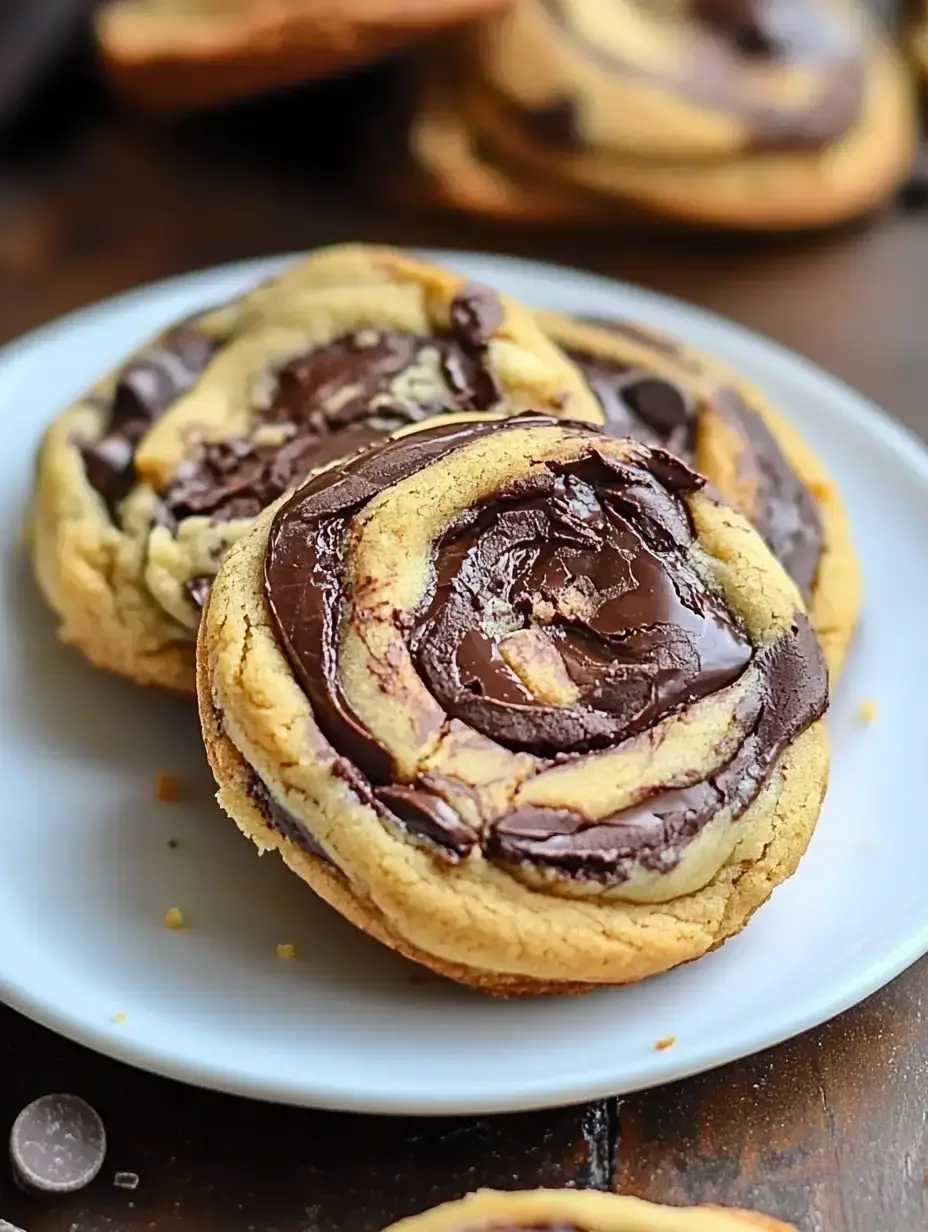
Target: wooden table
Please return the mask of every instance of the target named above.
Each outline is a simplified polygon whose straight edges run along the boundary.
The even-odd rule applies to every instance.
[[[928,1227],[928,967],[923,962],[859,1008],[787,1045],[695,1079],[643,1094],[550,1113],[441,1122],[381,1120],[276,1108],[193,1090],[127,1069],[67,1043],[0,1008],[0,1136],[24,1103],[47,1091],[70,1090],[93,1102],[105,1118],[111,1142],[106,1174],[87,1192],[50,1204],[25,1198],[0,1174],[0,1215],[34,1232],[364,1232],[478,1186],[586,1185],[670,1201],[744,1204],[793,1220],[805,1232],[913,1232]],[[369,190],[346,185],[334,113],[352,92],[336,89],[166,131],[119,115],[94,101],[73,109],[66,133],[46,124],[0,156],[0,338],[9,338],[60,313],[141,282],[220,262],[350,238],[515,252],[627,278],[726,313],[810,356],[928,435],[928,348],[924,336],[928,272],[928,216],[889,214],[870,229],[784,243],[541,233],[387,209]],[[138,1172],[142,1182],[134,1193],[111,1186],[116,1168]]]

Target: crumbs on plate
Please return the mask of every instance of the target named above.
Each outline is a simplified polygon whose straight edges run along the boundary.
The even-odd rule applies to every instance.
[[[656,1051],[664,1051],[673,1046],[676,1042],[676,1035],[667,1035],[656,1042],[654,1046]]]
[[[828,499],[832,494],[832,486],[823,480],[810,480],[805,485],[812,496],[820,500]]]
[[[285,960],[293,960],[296,956],[296,949],[295,945],[288,943],[276,945],[276,954],[278,959]]]
[[[180,781],[178,777],[159,770],[154,779],[154,796],[161,803],[176,803],[180,798]]]
[[[170,907],[165,914],[163,922],[166,928],[176,931],[182,930],[186,928],[186,922],[182,911],[177,907]]]

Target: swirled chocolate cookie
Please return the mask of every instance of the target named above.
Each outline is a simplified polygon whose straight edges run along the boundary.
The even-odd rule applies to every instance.
[[[508,413],[540,408],[557,415],[600,422],[600,409],[581,376],[520,306],[448,272],[384,248],[344,247],[321,251],[247,296],[171,328],[54,421],[42,445],[31,523],[32,552],[39,584],[59,618],[61,639],[80,647],[91,661],[144,683],[190,692],[194,686],[194,647],[202,600],[225,553],[264,508],[312,472],[391,432],[441,414]]]
[[[774,230],[827,225],[865,213],[890,197],[909,167],[916,135],[910,83],[899,56],[865,21],[862,7],[847,0],[686,0],[680,3],[643,3],[639,0],[517,0],[507,11],[449,46],[445,61],[431,59],[420,113],[410,126],[410,149],[447,198],[491,212],[495,197],[504,213],[536,214],[530,177],[547,179],[546,208],[566,218],[584,216],[589,194],[662,217],[717,226]]]
[[[631,1197],[589,1190],[540,1190],[524,1192],[501,1192],[484,1190],[442,1205],[393,1225],[387,1232],[751,1232],[797,1232],[792,1226],[756,1212],[712,1206],[682,1208],[655,1204]]]
[[[402,953],[460,981],[503,995],[571,992],[636,980],[698,957],[733,934],[796,866],[814,828],[827,780],[825,662],[794,585],[744,518],[706,492],[703,480],[671,454],[580,425],[527,416],[498,422],[441,425],[379,445],[314,478],[239,541],[216,578],[200,625],[198,691],[205,740],[224,808],[260,848],[276,848],[291,868],[348,918]]]
[[[95,31],[103,65],[117,88],[133,102],[158,112],[174,112],[209,107],[341,72],[387,56],[409,44],[497,11],[504,0],[367,0],[347,4],[338,0],[163,0],[104,0],[95,7]]]
[[[798,431],[735,373],[670,336],[629,322],[571,320],[555,314],[538,314],[540,324],[582,370],[603,409],[607,431],[670,450],[708,478],[715,489],[749,519],[799,588],[821,642],[833,679],[838,677],[859,614],[861,578],[845,508],[833,480]]]

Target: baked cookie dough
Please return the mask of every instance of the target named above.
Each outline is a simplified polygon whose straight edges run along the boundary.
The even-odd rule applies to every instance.
[[[627,321],[576,320],[545,312],[536,319],[585,374],[602,407],[608,432],[668,449],[708,478],[713,487],[751,521],[771,550],[799,587],[824,651],[833,681],[838,678],[860,612],[861,576],[844,505],[836,485],[799,432],[767,403],[763,396],[723,364],[697,352],[671,336]]]
[[[794,1227],[762,1214],[745,1210],[708,1206],[684,1208],[654,1204],[637,1198],[589,1190],[540,1190],[513,1192],[481,1191],[396,1223],[386,1232],[555,1232],[751,1232],[797,1232]]]
[[[373,142],[369,159],[388,195],[406,205],[446,207],[498,220],[525,223],[604,226],[615,222],[619,209],[617,203],[554,178],[543,168],[515,167],[496,157],[466,120],[458,103],[453,68],[444,73],[426,65],[416,76],[413,90],[417,102],[403,106],[399,117],[389,128],[389,144],[403,146],[399,159],[394,151],[389,159],[382,157],[383,141]]]
[[[407,44],[497,12],[506,0],[434,0],[426,5],[419,0],[360,0],[354,4],[338,0],[176,0],[105,0],[96,7],[94,26],[101,59],[108,76],[124,96],[136,104],[158,112],[177,112],[220,104],[343,71],[386,56]]]
[[[583,216],[589,195],[670,220],[736,229],[779,230],[825,226],[864,214],[888,200],[908,172],[917,136],[911,84],[901,57],[866,20],[862,6],[847,0],[764,0],[733,4],[696,0],[689,4],[642,4],[637,0],[515,0],[507,12],[450,42],[444,57],[431,56],[420,112],[410,126],[409,147],[442,192],[466,208],[470,199],[491,213],[494,194],[510,217],[524,200],[526,217],[534,216],[530,177],[546,181],[545,207],[569,219]]]
[[[140,682],[186,692],[194,690],[194,648],[202,600],[226,552],[262,509],[313,471],[395,430],[441,414],[510,413],[537,408],[559,416],[600,422],[601,411],[581,375],[519,305],[442,269],[387,249],[347,246],[319,251],[277,278],[238,299],[169,329],[55,420],[41,445],[29,537],[38,582],[59,619],[61,639],[80,648],[90,661]]]
[[[796,867],[814,828],[827,781],[827,667],[795,586],[745,519],[706,491],[704,480],[670,454],[581,425],[532,416],[493,422],[439,425],[381,444],[310,480],[275,511],[266,512],[232,550],[213,585],[199,629],[198,692],[202,727],[222,806],[261,850],[276,849],[290,868],[347,918],[401,953],[458,981],[498,994],[570,993],[634,981],[697,958],[733,935]]]

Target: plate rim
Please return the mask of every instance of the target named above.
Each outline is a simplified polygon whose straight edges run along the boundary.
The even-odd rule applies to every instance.
[[[27,1018],[76,1043],[135,1068],[206,1089],[280,1104],[381,1115],[483,1115],[576,1105],[597,1099],[648,1089],[708,1071],[773,1047],[837,1016],[883,988],[928,951],[928,919],[922,927],[850,979],[831,984],[829,995],[804,999],[798,1012],[784,1014],[771,1031],[766,1019],[739,1033],[734,1047],[725,1035],[692,1045],[684,1060],[678,1062],[672,1049],[655,1055],[647,1076],[617,1085],[604,1073],[547,1077],[520,1092],[508,1090],[502,1096],[470,1099],[463,1094],[436,1099],[347,1092],[337,1083],[271,1080],[220,1064],[215,1066],[116,1031],[104,1020],[97,1026],[74,1019],[60,1006],[0,973],[0,1001]],[[675,314],[682,328],[709,326],[722,329],[760,365],[787,368],[813,390],[818,387],[829,399],[841,397],[844,412],[862,429],[876,436],[903,466],[928,486],[928,447],[915,432],[809,358],[722,315],[647,288],[564,265],[487,252],[415,248],[418,255],[450,266],[487,263],[539,281],[581,282],[603,294],[620,295],[633,304]],[[305,254],[291,253],[206,267],[148,283],[74,310],[24,334],[0,348],[0,370],[6,370],[57,341],[75,327],[120,311],[130,312],[172,290],[191,299],[214,282],[266,276]]]

